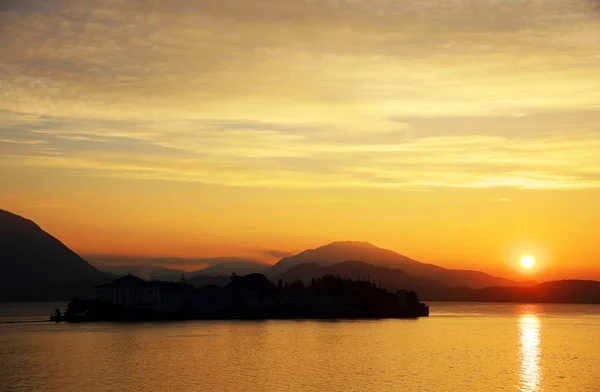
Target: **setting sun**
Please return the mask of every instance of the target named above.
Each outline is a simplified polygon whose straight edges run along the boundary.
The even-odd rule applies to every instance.
[[[531,269],[535,264],[535,260],[533,257],[529,256],[523,256],[521,259],[521,265],[526,268],[529,269]]]

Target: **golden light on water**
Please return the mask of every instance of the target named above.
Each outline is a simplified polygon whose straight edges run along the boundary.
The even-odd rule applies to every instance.
[[[541,326],[540,321],[536,315],[527,314],[522,316],[519,320],[520,334],[520,355],[521,363],[519,389],[522,392],[526,392],[539,391],[542,376],[540,360],[541,350]]]

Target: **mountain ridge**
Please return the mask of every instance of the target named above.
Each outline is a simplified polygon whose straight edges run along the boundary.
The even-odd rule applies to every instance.
[[[273,278],[281,275],[288,269],[299,264],[310,263],[316,263],[324,266],[328,266],[351,260],[361,261],[378,266],[402,269],[410,275],[430,279],[447,286],[481,288],[495,286],[520,286],[522,283],[507,279],[490,275],[479,271],[469,270],[457,270],[444,268],[433,264],[423,263],[388,249],[380,248],[367,242],[353,241],[336,241],[324,246],[303,251],[296,255],[284,258],[278,262],[268,271],[268,275]]]
[[[419,262],[390,250],[379,248],[367,242],[343,241],[304,251],[294,256],[283,258],[267,272],[271,279],[281,278],[287,281],[307,280],[328,274],[371,280],[391,289],[401,288],[415,289],[426,299],[469,301],[524,301],[586,303],[600,303],[600,282],[589,280],[560,280],[525,286],[516,282],[469,270],[453,270]],[[38,225],[34,221],[0,209],[0,301],[36,301],[65,300],[77,296],[87,297],[93,294],[94,285],[104,283],[113,279],[114,275],[100,271]],[[199,285],[228,283],[231,273],[243,274],[248,271],[241,271],[233,258],[212,258],[216,262],[212,271],[197,270],[198,275],[189,279]],[[458,283],[470,282],[474,275],[478,284],[499,282],[503,285],[490,284],[482,287],[470,287]],[[253,264],[246,261],[243,267],[269,268],[267,264],[259,263]],[[358,256],[385,264],[378,265],[351,256]],[[273,270],[283,269],[283,273],[273,276]],[[436,279],[436,273],[442,275],[443,280]],[[228,261],[222,267],[218,261]],[[349,258],[338,262],[335,260],[345,257]],[[169,272],[180,272],[163,268]],[[307,263],[304,259],[313,259]]]
[[[100,271],[86,261],[66,246],[59,240],[45,231],[34,221],[4,210],[0,210],[0,301],[39,300],[70,299],[66,296],[71,286],[74,294],[90,294],[94,283],[101,283],[112,278],[112,275]]]
[[[209,276],[229,276],[233,273],[240,275],[252,273],[264,273],[271,265],[251,258],[231,257],[196,258],[162,257],[145,257],[110,255],[90,255],[86,257],[97,269],[111,273],[125,275],[129,273],[146,279],[173,280],[179,280],[183,274],[189,279],[202,275]],[[193,265],[197,264],[208,265],[204,268],[190,271],[186,271],[179,268],[171,268],[171,265]]]
[[[429,301],[486,302],[577,303],[596,304],[600,303],[600,282],[591,280],[583,280],[569,279],[539,283],[528,286],[498,286],[475,289],[467,287],[451,287],[445,286],[435,281],[409,275],[404,270],[385,267],[376,266],[363,262],[347,261],[342,263],[324,267],[314,263],[301,264],[287,270],[280,278],[285,282],[290,283],[300,280],[307,285],[313,279],[330,274],[352,279],[368,280],[390,290],[404,289],[415,290],[421,299]]]
[[[353,260],[343,262],[327,266],[321,266],[315,263],[310,263],[302,264],[292,267],[278,278],[289,283],[299,280],[306,284],[315,278],[319,278],[326,275],[338,275],[349,279],[368,280],[387,288],[391,290],[403,289],[416,290],[433,287],[445,287],[438,282],[424,278],[412,276],[401,269],[378,266],[361,261]]]

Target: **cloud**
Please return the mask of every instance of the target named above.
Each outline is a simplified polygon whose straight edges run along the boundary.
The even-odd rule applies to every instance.
[[[78,1],[55,1],[51,11],[43,14],[13,13],[4,17],[3,59],[0,64],[8,77],[2,81],[14,107],[72,115],[93,114],[128,116],[144,115],[179,116],[183,114],[236,113],[290,117],[312,117],[331,120],[329,113],[337,117],[352,109],[425,115],[438,112],[450,115],[509,111],[524,107],[538,108],[597,104],[595,69],[581,61],[595,54],[597,27],[580,2],[562,2],[550,10],[532,1],[516,2],[501,8],[490,2],[453,2],[447,5],[431,1],[378,2],[282,1],[275,5],[265,1],[186,4],[178,1],[167,4],[121,1],[86,2]],[[565,94],[565,79],[571,94]],[[573,28],[573,19],[577,20],[579,28]]]
[[[279,250],[265,250],[261,252],[263,255],[268,257],[271,258],[275,258],[279,259],[291,256],[295,254],[294,252],[291,252]]]
[[[587,3],[592,11],[595,12],[600,12],[600,0],[587,0]]]
[[[74,120],[58,118],[46,119],[36,124],[33,120],[7,122],[7,132],[15,133],[14,129],[29,129],[25,137],[41,138],[41,146],[10,147],[0,158],[0,167],[47,168],[80,172],[94,176],[193,182],[232,186],[263,186],[289,188],[354,187],[467,187],[478,188],[501,187],[532,188],[596,188],[600,182],[599,133],[595,130],[596,112],[588,122],[570,120],[554,123],[552,128],[535,129],[533,120],[525,125],[532,131],[521,136],[511,126],[522,130],[523,124],[508,121],[506,117],[465,119],[455,122],[448,118],[446,132],[431,132],[443,119],[432,123],[410,120],[412,135],[401,127],[394,133],[394,123],[380,122],[382,132],[361,135],[360,129],[347,133],[348,137],[336,137],[327,126],[312,124],[306,132],[302,127],[264,123],[187,120],[146,122],[139,120]],[[500,124],[502,132],[460,132],[464,124],[471,123],[474,130],[492,120]],[[575,124],[581,126],[576,132],[570,131]]]
[[[22,13],[37,12],[41,12],[49,10],[50,6],[47,2],[36,0],[3,0],[0,4],[0,13],[15,12]]]
[[[227,186],[298,188],[391,187],[404,188],[445,187],[487,188],[492,187],[575,189],[599,187],[600,68],[595,66],[600,42],[600,23],[585,1],[559,2],[550,7],[535,1],[510,2],[501,6],[491,1],[296,1],[158,2],[113,0],[78,1],[6,2],[0,12],[0,74],[0,171],[34,168],[76,172],[83,176],[206,183]]]
[[[162,266],[166,267],[173,266],[211,266],[220,264],[251,263],[257,263],[253,259],[233,257],[201,258],[158,257],[129,256],[119,255],[105,255],[93,254],[83,256],[86,260],[95,265],[102,266],[117,266],[121,265],[142,266]]]
[[[29,145],[43,144],[48,142],[41,140],[32,140],[20,139],[22,140],[14,139],[0,139],[0,143],[20,144]]]

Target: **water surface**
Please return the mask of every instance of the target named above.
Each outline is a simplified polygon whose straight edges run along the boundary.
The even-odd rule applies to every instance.
[[[0,304],[0,391],[138,391],[153,392],[176,391],[416,391],[560,391],[600,392],[600,306],[431,303],[432,317],[415,320],[298,321],[203,321],[123,324],[97,323],[90,324],[6,323],[23,317],[33,320],[46,317],[55,304],[14,311],[20,306]]]

